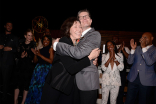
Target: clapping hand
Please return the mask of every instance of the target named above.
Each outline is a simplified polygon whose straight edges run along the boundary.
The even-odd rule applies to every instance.
[[[115,52],[116,51],[112,50],[110,52],[110,57],[113,61],[115,58]]]
[[[122,44],[121,43],[122,48],[120,49],[124,50],[125,42],[124,44],[124,40]]]
[[[31,48],[31,50],[36,56],[36,48],[34,49],[35,48]]]
[[[36,55],[39,56],[41,55],[39,50],[36,50]]]
[[[131,39],[130,41],[130,45],[133,50],[135,50],[137,46],[137,45],[136,41],[134,44],[134,39]]]
[[[143,48],[146,47],[146,42],[144,37],[142,37],[139,41],[141,44],[142,49]]]
[[[22,51],[21,58],[27,57],[27,52],[24,51],[23,53]]]

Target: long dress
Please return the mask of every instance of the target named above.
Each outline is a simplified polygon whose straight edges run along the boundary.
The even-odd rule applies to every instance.
[[[14,85],[15,83],[15,89],[17,88],[22,89],[28,91],[31,78],[33,71],[33,59],[34,55],[32,51],[31,52],[31,48],[35,48],[36,45],[35,42],[30,42],[29,44],[25,44],[25,41],[22,42],[21,41],[17,50],[18,52],[18,56],[17,56],[19,60],[17,64],[16,70],[15,73],[15,80]],[[24,51],[27,52],[27,56],[23,58],[21,58],[22,51],[23,53]]]
[[[52,64],[49,63],[45,61],[39,57],[38,58],[38,64],[36,65],[34,70],[33,73],[30,84],[29,89],[25,103],[26,104],[40,104],[40,102],[42,94],[42,89],[44,85],[45,81],[45,78],[49,71],[52,65]],[[47,47],[43,47],[40,51],[41,54],[46,57],[49,58],[50,55],[49,52],[50,47],[48,45]]]

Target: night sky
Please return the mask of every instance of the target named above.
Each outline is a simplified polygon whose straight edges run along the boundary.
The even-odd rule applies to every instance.
[[[10,1],[6,0],[4,1],[0,1],[0,32],[1,34],[4,30],[3,26],[4,26],[5,21],[10,20],[13,22],[14,28],[14,34],[21,35],[23,35],[23,32],[28,28],[32,28],[32,19],[33,19],[37,16],[44,16],[48,21],[49,26],[48,24],[49,29],[54,30],[58,30],[62,24],[65,19],[72,16],[76,16],[78,11],[82,9],[87,9],[91,12],[91,16],[93,21],[92,26],[93,27],[97,30],[101,30],[122,31],[128,31],[145,32],[147,31],[152,32],[156,32],[156,3],[155,1],[149,2],[151,1],[146,2],[140,1],[142,2],[124,1],[114,1],[103,0],[99,1],[97,0],[85,2],[79,1],[74,0],[70,2],[67,2],[67,0],[62,0],[65,2],[59,1],[45,0],[34,2],[33,0],[31,1],[25,1],[21,0],[20,2],[18,1],[12,0]]]

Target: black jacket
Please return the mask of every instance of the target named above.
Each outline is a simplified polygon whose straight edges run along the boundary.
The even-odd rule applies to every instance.
[[[3,49],[0,49],[0,57],[2,66],[6,67],[10,65],[14,65],[15,64],[15,60],[18,44],[18,38],[15,36],[11,34],[5,35],[7,34],[3,34],[1,35],[0,36],[0,45],[3,45],[5,47],[9,46],[7,47],[12,47],[12,50],[10,51],[3,51]]]
[[[69,94],[70,94],[72,90],[74,85],[75,75],[76,73],[80,71],[84,68],[90,65],[90,61],[87,56],[80,60],[77,60],[72,58],[68,56],[61,56],[55,53],[54,59],[52,65],[52,67],[47,76],[46,81],[46,82],[51,85],[50,86],[68,95]],[[67,37],[64,37],[60,39],[60,42],[63,42],[68,44],[73,45],[72,41],[71,39]]]

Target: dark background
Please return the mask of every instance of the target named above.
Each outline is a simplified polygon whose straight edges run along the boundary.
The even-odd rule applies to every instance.
[[[78,11],[82,9],[87,9],[91,12],[91,16],[93,21],[92,26],[93,27],[97,30],[101,30],[122,31],[146,32],[147,31],[152,32],[156,32],[156,2],[154,1],[140,1],[142,2],[136,1],[107,1],[103,0],[97,1],[99,0],[89,1],[78,1],[74,0],[70,2],[63,0],[64,1],[44,0],[40,1],[40,0],[36,1],[32,0],[33,1],[27,1],[23,0],[19,1],[12,0],[6,0],[4,1],[0,1],[0,33],[4,32],[4,27],[5,21],[10,20],[13,22],[14,27],[13,31],[14,29],[13,33],[19,36],[23,35],[23,32],[28,28],[32,28],[32,19],[33,19],[37,16],[44,16],[48,21],[48,28],[52,30],[59,30],[64,20],[72,16],[76,16]]]

